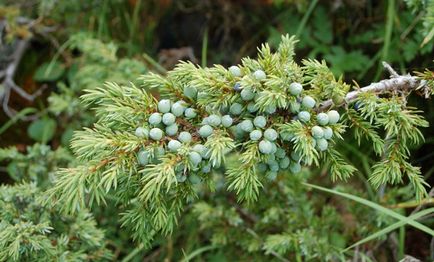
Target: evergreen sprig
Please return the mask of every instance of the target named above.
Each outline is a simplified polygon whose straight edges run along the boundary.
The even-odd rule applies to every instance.
[[[143,87],[108,83],[102,88],[91,89],[82,97],[83,103],[94,108],[98,119],[95,126],[75,133],[71,147],[82,164],[75,168],[60,171],[57,184],[49,191],[51,198],[64,203],[63,209],[73,213],[95,202],[100,203],[110,194],[117,199],[124,211],[122,219],[125,226],[132,229],[135,237],[148,245],[158,233],[171,234],[184,205],[197,196],[193,186],[201,182],[214,189],[216,184],[208,173],[219,170],[225,173],[228,190],[235,192],[239,201],[253,202],[258,200],[263,189],[280,174],[301,172],[301,165],[329,165],[332,180],[345,180],[357,170],[350,164],[346,163],[334,147],[348,127],[340,121],[340,114],[329,107],[346,112],[348,125],[355,128],[355,137],[360,140],[362,136],[371,139],[375,152],[383,156],[370,178],[374,186],[402,182],[404,173],[413,185],[418,199],[426,194],[423,180],[419,175],[420,171],[408,162],[410,143],[419,143],[423,138],[418,128],[428,125],[414,108],[407,106],[406,98],[412,89],[396,90],[386,81],[372,86],[367,92],[348,93],[350,86],[334,76],[324,62],[305,60],[302,67],[293,61],[295,38],[284,36],[278,49],[274,53],[266,43],[259,50],[258,59],[244,58],[241,64],[227,69],[219,65],[209,68],[203,68],[191,63],[182,62],[164,77],[151,73],[141,77]],[[158,101],[148,91],[157,88],[161,96]],[[237,163],[224,166],[229,157],[238,159]],[[277,242],[270,238],[269,248]],[[393,83],[405,84],[394,78]],[[310,234],[306,230],[299,237]],[[277,250],[290,248],[281,246]]]

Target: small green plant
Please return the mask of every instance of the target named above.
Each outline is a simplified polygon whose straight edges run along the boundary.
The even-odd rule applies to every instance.
[[[142,76],[143,89],[132,85],[123,86],[113,83],[106,84],[104,88],[89,89],[82,98],[85,105],[93,107],[98,119],[93,128],[87,128],[74,134],[72,148],[81,164],[76,167],[59,171],[57,184],[49,191],[51,198],[63,204],[62,209],[71,213],[93,203],[102,203],[109,194],[116,197],[123,209],[122,220],[124,226],[132,230],[134,237],[148,245],[158,233],[169,234],[174,231],[178,217],[187,203],[198,196],[196,186],[203,185],[212,191],[217,187],[212,174],[223,173],[227,191],[235,192],[238,201],[251,204],[259,200],[262,192],[281,176],[293,176],[309,166],[329,167],[331,181],[347,180],[357,169],[343,159],[335,145],[342,142],[342,134],[350,129],[359,141],[370,142],[378,157],[378,162],[374,164],[370,180],[374,187],[401,184],[407,181],[413,186],[413,193],[419,201],[427,195],[423,179],[418,168],[409,163],[409,145],[419,143],[424,139],[419,129],[428,125],[418,110],[407,103],[407,97],[415,90],[433,92],[431,82],[412,76],[400,76],[388,66],[392,78],[350,92],[351,86],[336,78],[324,62],[305,60],[299,66],[293,59],[296,40],[292,37],[285,36],[274,54],[266,43],[259,50],[259,59],[243,58],[241,65],[227,69],[219,65],[209,68],[202,68],[190,63],[181,63],[165,77],[152,73]],[[158,89],[162,97],[158,102],[147,89]],[[292,250],[289,244],[282,252]],[[232,157],[238,161],[229,161]]]
[[[0,241],[0,260],[5,261],[104,261],[110,260],[111,253],[107,248],[104,238],[104,234],[102,230],[98,229],[92,215],[85,210],[81,210],[72,216],[61,215],[59,207],[53,206],[49,206],[41,204],[46,197],[43,192],[34,183],[30,184],[25,183],[12,186],[0,186],[0,228],[1,232]]]

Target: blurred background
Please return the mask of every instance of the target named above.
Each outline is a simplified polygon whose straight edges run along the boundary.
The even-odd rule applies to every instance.
[[[38,181],[41,185],[48,184],[56,167],[73,165],[74,161],[68,148],[73,131],[92,124],[95,120],[93,113],[79,103],[79,97],[85,89],[94,88],[107,81],[139,84],[136,77],[149,71],[163,74],[174,67],[179,60],[189,60],[203,66],[218,64],[228,66],[239,63],[242,57],[256,56],[257,47],[266,41],[275,48],[282,34],[296,35],[299,40],[296,59],[313,58],[325,60],[337,77],[342,77],[345,81],[363,86],[389,76],[383,69],[380,61],[387,61],[400,73],[433,70],[434,49],[434,1],[414,0],[256,0],[202,0],[196,1],[180,0],[0,0],[0,130],[0,147],[16,149],[0,152],[0,183],[10,183],[24,179]],[[412,162],[421,167],[426,180],[433,186],[434,158],[434,132],[429,128],[424,130],[426,142],[413,148]],[[373,155],[370,145],[359,145],[349,137],[341,147],[349,161],[365,173],[369,173]],[[420,258],[429,256],[429,236],[408,227],[405,252]],[[430,123],[434,125],[434,103],[415,97],[410,103],[419,106]],[[391,205],[412,196],[409,190],[396,193],[395,198],[383,200]],[[120,255],[126,251],[119,248]]]

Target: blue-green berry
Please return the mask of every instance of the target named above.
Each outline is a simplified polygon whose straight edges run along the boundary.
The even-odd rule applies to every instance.
[[[192,136],[189,132],[183,131],[178,135],[179,142],[180,140],[183,143],[188,143],[192,141]]]
[[[212,114],[208,116],[208,120],[207,120],[209,125],[214,126],[215,126],[215,127],[220,125],[221,123],[221,117],[215,114]]]
[[[149,153],[146,151],[141,150],[141,152],[140,150],[137,156],[139,164],[144,166],[148,164],[149,160]]]
[[[140,138],[147,138],[149,135],[149,130],[143,127],[138,127],[135,131],[135,135]]]
[[[273,143],[270,143],[272,142],[265,140],[263,140],[259,142],[259,146],[258,147],[260,152],[264,154],[268,154],[272,153],[273,149]]]
[[[189,153],[189,160],[192,165],[195,166],[199,165],[202,160],[202,158],[200,154],[194,151]]]
[[[171,101],[167,99],[163,99],[158,102],[158,111],[162,113],[166,113],[170,112],[171,106]]]
[[[250,132],[249,137],[250,135],[250,140],[255,141],[257,141],[261,139],[262,137],[262,131],[258,130],[254,130]]]
[[[317,116],[317,120],[318,124],[323,125],[323,126],[328,124],[329,122],[329,118],[327,114],[325,113],[319,113]]]
[[[235,103],[230,106],[230,113],[233,115],[240,115],[242,113],[243,107],[242,105],[238,103]]]
[[[266,107],[265,108],[265,112],[269,114],[274,114],[276,111],[276,106],[274,105],[270,105]]]
[[[182,145],[180,141],[176,140],[172,140],[168,142],[168,149],[173,152],[177,152],[179,148],[181,148]]]
[[[279,169],[279,163],[277,161],[273,160],[271,161],[269,161],[268,166],[269,164],[269,169],[272,171],[277,172]]]
[[[196,117],[197,115],[196,110],[192,108],[187,108],[184,113],[184,114],[187,119],[191,119]]]
[[[201,178],[197,175],[195,174],[191,174],[188,176],[188,180],[193,184],[199,184],[201,182]]]
[[[240,124],[241,129],[245,132],[250,132],[252,131],[254,127],[253,128],[253,124],[251,120],[247,119],[248,120],[243,120]]]
[[[160,113],[155,113],[151,114],[148,120],[149,124],[153,125],[154,126],[159,125],[161,122],[162,118]]]
[[[204,138],[206,138],[212,134],[213,132],[213,128],[209,125],[206,125],[202,126],[199,130],[199,135]]]
[[[282,148],[277,148],[276,154],[275,154],[277,158],[281,159],[285,157],[286,155],[286,153],[284,149]]]
[[[300,172],[301,170],[301,165],[299,163],[293,162],[292,162],[289,167],[289,170],[293,173],[295,174]]]
[[[249,88],[245,88],[240,92],[241,98],[245,101],[249,101],[253,99],[254,99],[255,95],[255,93]]]
[[[258,128],[264,128],[266,126],[267,120],[264,116],[256,116],[253,121],[254,125]]]
[[[175,114],[174,116],[172,113],[164,113],[162,118],[162,122],[166,125],[168,126],[174,124],[176,120]]]
[[[301,155],[296,151],[292,151],[290,155],[291,156],[291,160],[292,159],[296,162],[300,162],[301,158]]]
[[[324,137],[323,135],[323,137],[328,140],[332,138],[333,134],[333,130],[329,127],[327,127],[323,128]]]
[[[266,172],[268,168],[268,165],[264,163],[259,163],[257,166],[258,172]]]
[[[328,143],[326,139],[322,138],[318,139],[316,139],[316,147],[321,151],[323,151],[327,150],[328,146]]]
[[[164,156],[166,152],[164,148],[160,146],[154,149],[154,156],[157,158]]]
[[[187,176],[182,173],[178,173],[180,174],[176,174],[176,176],[177,182],[182,183],[186,181],[187,177]]]
[[[181,103],[183,102],[177,101],[179,102],[174,103],[171,108],[171,112],[176,116],[182,116],[185,110],[185,106]]]
[[[278,136],[278,134],[276,130],[269,128],[264,131],[264,138],[271,142],[276,140]]]
[[[204,145],[200,144],[197,144],[193,146],[192,150],[198,153],[203,157],[201,158],[205,158],[205,156],[208,151],[208,150]]]
[[[310,96],[307,96],[303,97],[302,101],[302,105],[306,108],[310,109],[315,107],[316,102],[315,99]]]
[[[311,130],[312,136],[317,139],[322,138],[324,134],[323,129],[321,127],[317,126],[313,126]]]
[[[282,158],[279,162],[279,166],[281,169],[285,169],[288,168],[289,164],[290,164],[290,160],[289,157],[286,157]]]
[[[235,84],[233,88],[235,92],[236,90],[237,92],[243,89],[242,88],[242,87],[240,83],[238,82],[236,83]]]
[[[177,134],[178,130],[178,126],[175,122],[175,124],[173,124],[169,126],[168,125],[165,129],[167,135],[169,136],[173,136]]]
[[[292,83],[291,83],[289,87],[289,91],[292,95],[296,96],[300,94],[302,92],[303,88],[301,84],[296,82]]]
[[[150,131],[149,135],[151,139],[155,140],[157,141],[162,139],[163,135],[163,131],[161,129],[157,128],[152,128]]]
[[[335,110],[330,110],[327,114],[329,118],[329,124],[334,124],[338,123],[338,122],[340,118],[340,117],[339,113]]]
[[[233,120],[231,116],[229,115],[225,115],[221,118],[221,122],[223,126],[227,128],[231,126],[232,126],[233,122]]]
[[[278,174],[277,172],[272,171],[268,171],[266,174],[267,179],[271,181],[275,180]]]
[[[249,111],[251,113],[257,112],[259,109],[257,105],[256,104],[256,103],[251,102],[247,104],[247,111]]]
[[[305,123],[310,121],[311,116],[309,112],[305,111],[302,111],[298,113],[298,118],[301,122],[305,122]]]
[[[188,86],[184,87],[184,92],[183,92],[185,96],[191,98],[191,99],[195,99],[197,96],[197,89],[195,87],[191,86]]]
[[[272,143],[272,149],[271,154],[275,154],[277,151],[277,147],[275,143]]]
[[[210,173],[211,169],[211,164],[208,163],[208,164],[203,165],[201,170],[203,174],[204,173]]]
[[[232,75],[236,77],[240,77],[242,75],[241,70],[238,66],[231,66],[230,68],[229,66],[229,71]]]
[[[253,75],[255,79],[260,81],[266,79],[266,75],[264,71],[262,70],[256,70],[253,74]]]

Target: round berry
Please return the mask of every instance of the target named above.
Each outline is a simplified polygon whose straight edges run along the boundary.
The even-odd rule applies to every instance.
[[[291,83],[289,87],[289,91],[292,95],[296,96],[300,94],[302,92],[303,88],[301,84],[296,82],[292,83]]]
[[[290,155],[292,159],[296,162],[299,162],[301,160],[301,156],[298,152],[294,151],[292,151]]]
[[[240,93],[242,100],[246,101],[250,101],[250,100],[254,99],[255,95],[255,93],[249,88],[244,88]]]
[[[276,111],[276,106],[274,105],[270,105],[265,108],[265,112],[269,114],[274,114]]]
[[[161,123],[162,118],[160,113],[154,113],[152,114],[151,114],[148,120],[148,121],[150,124],[155,126]]]
[[[332,138],[333,134],[333,130],[329,127],[325,127],[324,129],[323,127],[323,131],[324,135],[323,134],[324,139],[327,139],[328,140]]]
[[[301,170],[301,165],[298,163],[292,162],[289,167],[289,170],[293,173],[295,174],[300,172]]]
[[[318,124],[323,125],[323,126],[328,124],[329,122],[329,118],[327,114],[323,113],[319,113],[317,116],[317,120]]]
[[[206,125],[202,126],[199,130],[199,135],[204,138],[208,137],[209,136],[213,133],[213,128],[209,125]]]
[[[250,135],[250,140],[255,141],[257,141],[261,139],[262,135],[262,131],[258,130],[254,130],[250,132],[249,137]]]
[[[260,70],[256,70],[253,74],[253,75],[255,78],[255,79],[260,81],[266,79],[266,75],[264,71]]]
[[[143,127],[138,127],[135,131],[135,135],[140,138],[147,138],[149,135],[149,130]]]
[[[279,163],[277,161],[273,160],[271,160],[270,162],[269,160],[268,166],[269,164],[269,169],[274,172],[277,172],[279,169]]]
[[[251,102],[249,104],[248,102],[247,109],[250,113],[252,113],[257,112],[259,109],[257,105],[255,103]]]
[[[303,122],[305,122],[305,123],[310,121],[311,116],[309,112],[305,111],[302,111],[298,113],[298,119]]]
[[[176,175],[177,182],[182,183],[186,181],[187,177],[187,176],[182,173],[180,173]]]
[[[340,118],[340,117],[339,113],[335,110],[331,110],[327,113],[329,120],[329,124],[334,124],[338,123],[338,122]]]
[[[302,101],[302,105],[306,108],[310,109],[315,107],[316,101],[310,96],[306,96],[304,97],[303,97]]]
[[[313,126],[311,130],[312,135],[313,137],[318,139],[323,137],[324,133],[322,128],[318,126]]]
[[[209,163],[207,164],[202,166],[202,170],[201,168],[202,173],[210,173],[211,169],[211,165]]]
[[[155,148],[154,152],[154,156],[158,158],[163,156],[166,152],[164,148],[160,146],[156,148]]]
[[[191,119],[196,117],[197,115],[196,111],[194,110],[196,109],[191,108],[187,108],[184,113],[184,114],[187,119]]]
[[[231,116],[229,115],[225,115],[221,118],[221,122],[223,126],[227,128],[231,126],[232,126],[233,122],[233,120]]]
[[[264,128],[266,125],[267,121],[265,117],[263,116],[259,116],[255,117],[253,121],[254,125],[258,128]]]
[[[264,138],[268,140],[269,141],[275,141],[277,139],[278,135],[277,131],[273,129],[269,128],[270,129],[266,129],[264,133]]]
[[[149,160],[149,153],[146,151],[141,150],[138,154],[137,156],[139,164],[144,166],[148,164]]]
[[[277,148],[276,155],[277,158],[281,159],[285,157],[286,155],[286,153],[284,149],[282,148]]]
[[[171,108],[171,112],[176,116],[182,116],[185,110],[185,108],[183,104],[179,101],[175,103],[174,103]]]
[[[270,154],[272,152],[273,148],[273,143],[270,142],[266,140],[263,140],[259,142],[259,151],[264,154]]]
[[[250,132],[254,129],[252,121],[247,119],[248,120],[243,120],[240,124],[241,129],[245,132]]]
[[[240,77],[241,75],[241,69],[237,66],[231,66],[230,68],[229,66],[229,71],[232,75],[236,77]]]
[[[268,171],[266,174],[267,179],[271,180],[271,181],[275,180],[277,176],[277,172],[272,171]]]
[[[326,139],[322,138],[316,140],[317,144],[316,142],[316,146],[320,151],[324,151],[327,150],[328,146],[328,143]]]
[[[281,169],[285,169],[288,168],[289,164],[290,164],[290,160],[289,157],[286,157],[282,158],[279,162],[279,166]]]
[[[150,131],[149,135],[151,139],[155,140],[157,141],[162,139],[163,135],[163,131],[161,129],[157,128],[152,128]]]
[[[277,147],[275,143],[272,143],[272,149],[271,154],[275,154],[277,151]]]
[[[257,166],[258,172],[263,172],[267,171],[268,167],[267,164],[263,163],[259,163]]]
[[[196,144],[192,149],[194,151],[198,153],[202,156],[202,158],[206,159],[207,158],[207,154],[208,150],[204,145],[200,144]]]
[[[189,158],[190,162],[193,166],[197,166],[202,160],[202,158],[200,154],[194,151],[189,153]]]
[[[236,83],[235,84],[233,88],[235,92],[236,90],[237,92],[243,89],[242,88],[242,87],[240,83],[238,82]]]
[[[193,184],[199,184],[201,182],[201,178],[197,175],[195,174],[191,174],[188,176],[188,180]]]
[[[187,143],[191,142],[192,138],[192,136],[189,132],[183,131],[181,132],[180,133],[178,137],[179,141],[181,141],[183,143]]]
[[[214,126],[219,126],[221,123],[221,117],[215,114],[212,114],[208,116],[208,120],[207,120],[209,125]]]
[[[163,99],[158,102],[158,111],[162,113],[166,113],[170,112],[171,106],[171,101],[167,99]]]
[[[173,124],[169,126],[168,125],[165,129],[167,135],[169,136],[173,136],[177,134],[178,130],[178,126],[175,122],[175,124]]]
[[[242,113],[243,107],[242,105],[238,103],[235,103],[230,106],[230,113],[233,115],[240,115]]]
[[[162,122],[166,125],[168,126],[175,123],[176,117],[171,113],[164,113],[162,118]]]
[[[186,86],[183,91],[185,92],[183,92],[185,96],[191,98],[191,99],[195,99],[197,96],[197,89],[194,87],[190,86]]]
[[[173,152],[174,152],[178,151],[179,147],[180,149],[182,145],[180,141],[176,140],[172,140],[168,142],[168,149]]]

